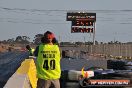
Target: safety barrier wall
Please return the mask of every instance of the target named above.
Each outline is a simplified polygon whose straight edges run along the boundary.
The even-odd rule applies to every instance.
[[[36,67],[33,59],[25,59],[25,61],[23,61],[21,65],[18,69],[12,76],[12,78],[11,76],[4,87],[5,88],[36,88],[37,84],[36,69]]]

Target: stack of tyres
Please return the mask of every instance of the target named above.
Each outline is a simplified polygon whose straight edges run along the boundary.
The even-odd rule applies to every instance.
[[[107,60],[107,67],[108,69],[121,70],[126,70],[125,66],[126,62],[127,61],[119,60]]]
[[[128,63],[127,61],[124,67],[126,68],[124,69],[131,70],[132,70],[132,61],[128,61]]]
[[[132,80],[132,70],[117,70],[115,71],[116,75],[119,75],[123,77],[121,78],[127,78]]]

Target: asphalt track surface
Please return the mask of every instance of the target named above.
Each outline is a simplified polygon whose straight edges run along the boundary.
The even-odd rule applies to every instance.
[[[0,88],[3,88],[4,85],[7,81],[14,73],[20,65],[22,61],[25,61],[23,60],[29,57],[27,56],[29,56],[27,52],[6,52],[4,53],[0,53]]]
[[[27,58],[28,58],[29,54],[26,52],[6,52],[4,53],[0,53],[0,88],[2,88],[7,81],[14,73],[18,68],[22,62],[23,61]],[[106,64],[108,62],[105,60],[98,60],[94,59],[96,60],[88,59],[76,59],[68,58],[64,58],[62,59],[61,60],[61,69],[64,70],[81,70],[81,69],[84,65],[86,68],[94,66],[101,66],[105,68],[106,68]],[[104,64],[101,64],[102,63]]]
[[[18,68],[23,61],[27,58],[28,58],[29,54],[26,52],[6,52],[4,53],[0,53],[0,88],[3,88],[4,85],[7,81],[14,73]],[[100,67],[106,69],[108,65],[107,66],[108,62],[106,59],[91,57],[90,57],[86,59],[81,59],[69,58],[65,58],[61,59],[61,69],[64,70],[77,70],[81,71],[82,67],[86,66],[85,67],[85,69],[87,69],[93,67]],[[114,60],[114,65],[113,65],[114,67],[116,62]]]

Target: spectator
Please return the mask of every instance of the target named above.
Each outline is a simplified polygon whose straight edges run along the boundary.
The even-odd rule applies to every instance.
[[[41,44],[36,48],[35,52],[35,56],[37,56],[37,78],[38,76],[37,88],[51,88],[49,87],[56,88],[60,88],[60,83],[59,81],[61,73],[60,62],[60,53],[59,46],[56,44],[58,44],[56,39],[55,38],[54,34],[49,31],[48,31],[44,33],[44,35],[41,40],[42,44]]]

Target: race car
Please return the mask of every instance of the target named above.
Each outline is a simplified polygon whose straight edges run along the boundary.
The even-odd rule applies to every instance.
[[[61,88],[99,88],[97,87],[102,88],[108,88],[106,87],[111,88],[109,87],[114,88],[130,88],[132,87],[131,83],[132,77],[132,70],[118,70],[108,69],[104,69],[97,67],[93,67],[86,70],[84,70],[84,66],[81,71],[71,70],[66,70],[62,71],[61,84],[62,85],[64,86]]]

